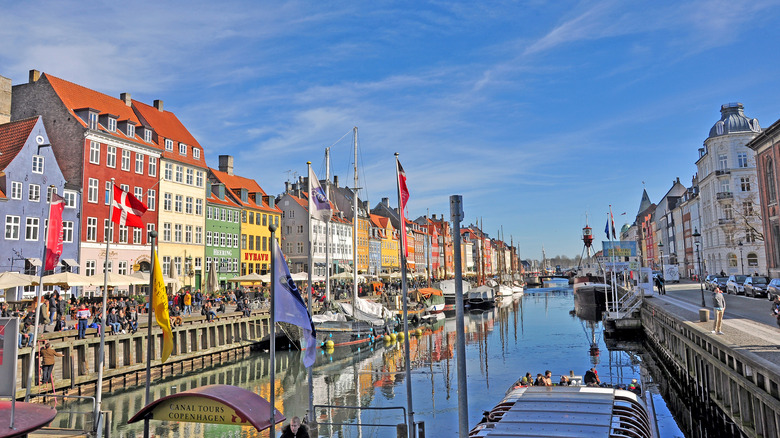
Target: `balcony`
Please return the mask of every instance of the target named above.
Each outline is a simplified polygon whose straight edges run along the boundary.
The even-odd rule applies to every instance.
[[[720,169],[715,171],[716,176],[720,177],[723,176],[727,176],[731,174],[730,170],[726,169]]]
[[[718,192],[716,195],[717,200],[726,200],[733,199],[733,193],[731,192]]]
[[[735,224],[735,219],[733,218],[719,218],[718,221],[719,225],[722,225]]]

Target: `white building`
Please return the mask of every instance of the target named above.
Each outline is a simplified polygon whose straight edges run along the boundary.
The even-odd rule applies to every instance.
[[[721,118],[711,129],[697,160],[700,192],[701,236],[701,255],[705,273],[750,274],[754,272],[766,273],[766,264],[764,246],[761,236],[761,225],[755,152],[744,146],[761,132],[758,120],[745,117],[742,103],[729,103],[721,107]]]

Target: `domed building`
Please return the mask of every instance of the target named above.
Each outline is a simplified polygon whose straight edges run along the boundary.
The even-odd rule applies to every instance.
[[[699,175],[701,235],[701,255],[705,273],[745,274],[749,275],[755,272],[766,274],[767,270],[762,234],[761,210],[757,176],[755,151],[745,146],[762,132],[757,119],[745,116],[743,103],[729,103],[721,106],[721,118],[711,128],[702,148],[699,149],[699,158],[696,163]]]

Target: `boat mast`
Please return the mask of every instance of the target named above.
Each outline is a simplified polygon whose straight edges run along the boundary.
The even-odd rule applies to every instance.
[[[485,278],[486,274],[485,269],[485,237],[483,229],[483,221],[480,217],[480,235],[481,243],[480,247],[481,253],[481,263],[482,277],[481,275],[480,285],[485,285]]]
[[[325,222],[325,264],[326,270],[325,274],[326,284],[326,299],[329,303],[331,296],[330,275],[330,248],[329,244],[330,236],[330,217]],[[330,177],[329,173],[330,169],[330,155],[329,153],[330,147],[325,149],[326,167],[326,174],[325,193],[326,199],[330,202],[329,188],[330,186]]]
[[[431,231],[431,226],[429,222],[429,211],[430,210],[426,209],[426,218],[425,216],[426,228],[427,249],[426,253],[427,273],[427,287],[431,288],[431,236],[430,229]]]
[[[357,257],[357,234],[358,212],[358,178],[357,155],[357,143],[358,127],[353,127],[354,155],[354,164],[353,168],[354,172],[353,203],[353,230],[352,234],[353,240],[353,297],[352,301],[353,305],[357,302],[358,290],[358,277],[357,266],[358,262]]]
[[[446,256],[447,252],[446,249],[447,245],[446,240],[446,231],[444,225],[445,223],[443,219],[444,215],[442,213],[441,225],[442,231],[441,235],[442,241],[442,246],[444,249],[444,251],[439,251],[443,253],[443,260],[444,270],[443,279],[447,280],[447,261]]]

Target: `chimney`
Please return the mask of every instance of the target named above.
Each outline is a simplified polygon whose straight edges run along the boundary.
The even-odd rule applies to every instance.
[[[334,175],[334,186],[337,188],[339,188],[339,184],[338,177],[337,175]]]
[[[381,201],[383,205],[388,206],[389,206],[389,198],[385,197],[381,199],[383,200]]]
[[[29,73],[29,83],[33,83],[38,81],[40,78],[40,72],[36,70],[30,70]]]
[[[228,174],[232,176],[233,174],[233,157],[230,155],[219,155],[219,170]]]
[[[285,193],[290,193],[290,183],[289,181],[285,181]]]
[[[161,112],[163,112],[163,101],[158,99],[153,101],[153,106],[158,110]]]
[[[436,214],[432,214],[432,220],[435,221],[436,221],[437,217]]]
[[[126,92],[120,94],[120,100],[124,101],[124,102],[128,107],[132,106],[132,101],[130,93],[126,93]]]
[[[0,124],[2,124],[10,122],[11,106],[12,87],[12,83],[11,79],[0,76]]]

